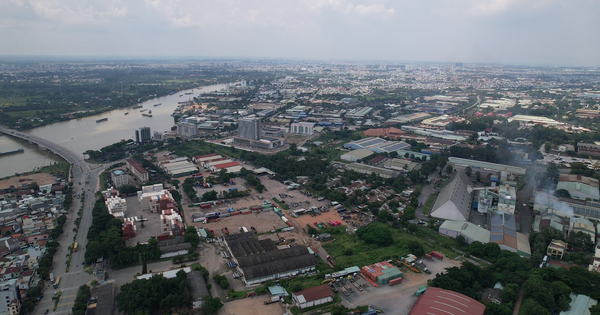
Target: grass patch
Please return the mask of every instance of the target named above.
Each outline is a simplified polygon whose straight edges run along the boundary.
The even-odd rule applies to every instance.
[[[400,229],[394,229],[390,226],[386,227],[391,231],[393,238],[393,245],[387,246],[380,246],[373,244],[367,244],[355,234],[345,234],[335,235],[335,241],[324,245],[329,254],[335,258],[339,267],[344,268],[355,266],[363,266],[386,260],[393,260],[398,259],[410,253],[408,246],[409,242],[415,241],[423,245],[427,252],[433,250],[444,252],[449,257],[454,257],[458,254],[454,252],[450,249],[456,245],[454,239],[447,238],[430,229],[423,227],[418,227],[416,232],[412,234]],[[347,249],[352,249],[352,254],[347,256]]]
[[[65,162],[58,162],[60,163],[55,163],[51,165],[45,166],[39,169],[39,172],[43,173],[54,174],[56,175],[62,173],[64,178],[66,179],[69,173],[70,164]]]
[[[428,198],[422,210],[422,213],[425,215],[429,215],[429,213],[431,210],[437,197],[437,194],[431,194]]]

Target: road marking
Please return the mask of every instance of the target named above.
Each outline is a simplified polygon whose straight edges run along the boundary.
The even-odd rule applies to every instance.
[[[61,299],[66,298],[72,297],[76,297],[76,294],[72,294],[74,295],[62,296],[61,294]]]

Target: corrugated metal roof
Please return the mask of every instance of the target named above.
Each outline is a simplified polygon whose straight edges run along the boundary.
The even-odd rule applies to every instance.
[[[419,298],[410,311],[408,315],[421,315],[425,314],[432,315],[448,315],[452,314],[471,315],[483,315],[486,309],[485,305],[465,295],[452,291],[429,286],[426,291]]]

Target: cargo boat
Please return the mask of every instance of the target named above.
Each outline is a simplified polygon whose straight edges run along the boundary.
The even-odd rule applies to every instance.
[[[0,155],[5,155],[17,153],[23,153],[24,151],[25,150],[21,148],[21,149],[14,150],[5,152],[0,152]]]
[[[140,105],[138,105],[131,107],[134,109],[141,108],[144,106]]]
[[[124,115],[128,115],[129,113],[130,112],[125,112]]]
[[[96,120],[96,124],[97,123],[103,122],[108,120],[108,118],[104,118]]]
[[[162,103],[157,103],[159,104],[154,104],[155,107],[162,105]]]
[[[148,110],[146,109],[142,109],[144,110],[140,110],[140,112],[144,112]]]
[[[147,117],[152,117],[152,114],[149,114],[143,113],[142,116]]]

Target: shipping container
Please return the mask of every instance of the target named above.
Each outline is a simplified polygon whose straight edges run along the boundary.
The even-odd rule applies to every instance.
[[[229,235],[229,233],[227,229],[226,228],[222,228],[222,233],[223,231],[224,235]]]
[[[230,213],[224,213],[219,216],[220,218],[229,217],[230,215]]]
[[[443,260],[444,257],[443,254],[435,251],[432,251],[431,254],[431,256],[438,258],[438,259]]]
[[[248,231],[248,229],[246,227],[242,227],[242,231],[245,233],[249,232]]]
[[[231,212],[230,215],[231,216],[239,215],[242,213],[239,211],[233,211],[235,212]]]
[[[235,188],[229,188],[229,191],[236,191],[239,189]]]
[[[401,283],[403,280],[403,278],[399,277],[401,278],[397,278],[389,281],[389,285],[392,286],[396,284]]]
[[[432,256],[429,254],[425,254],[424,256],[428,259],[432,259]]]
[[[211,205],[209,204],[203,204],[199,206],[201,207],[199,208],[206,209],[211,207]]]

